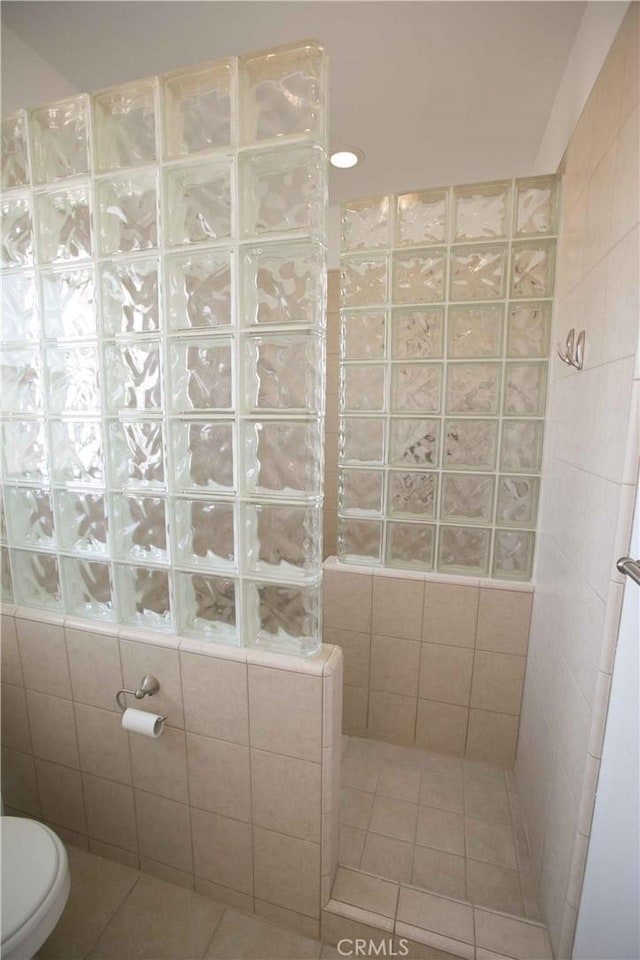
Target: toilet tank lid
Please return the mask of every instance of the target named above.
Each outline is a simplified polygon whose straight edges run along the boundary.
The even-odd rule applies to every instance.
[[[62,842],[53,831],[43,824],[31,819],[1,816],[2,885],[1,940],[5,944],[46,905],[47,900],[55,894],[62,879],[66,876],[68,865],[66,851]]]

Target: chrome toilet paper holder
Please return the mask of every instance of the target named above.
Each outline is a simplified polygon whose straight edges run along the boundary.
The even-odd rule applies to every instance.
[[[137,690],[132,690],[124,688],[118,691],[115,698],[120,711],[124,713],[126,709],[126,703],[121,702],[120,698],[126,694],[134,696],[138,701],[147,696],[152,696],[160,690],[160,684],[158,680],[155,676],[147,674],[143,677]],[[162,722],[166,721],[167,717],[161,717]]]

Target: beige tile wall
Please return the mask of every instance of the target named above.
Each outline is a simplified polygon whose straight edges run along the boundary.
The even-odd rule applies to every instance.
[[[286,924],[317,938],[321,906],[328,901],[336,865],[341,723],[342,655],[338,648],[324,646],[318,656],[305,660],[142,633],[88,627],[84,622],[4,608],[2,619],[2,785],[5,810],[44,819],[68,842]],[[114,698],[119,687],[136,687],[145,672],[158,676],[161,692],[138,707],[169,716],[163,733],[157,741],[123,731]]]
[[[511,768],[515,755],[533,594],[528,586],[465,579],[461,583],[452,578],[351,566],[332,559],[325,562],[324,601],[324,641],[344,648],[344,732],[350,735],[370,737],[500,764]]]
[[[556,956],[570,957],[595,795],[623,589],[614,561],[628,549],[638,470],[638,401],[640,369],[638,358],[638,142],[638,3],[632,3],[568,146],[563,165],[563,191],[553,340],[563,340],[570,327],[587,330],[584,371],[571,371],[557,359],[552,364],[536,586],[516,770],[525,820],[540,888],[543,911]]]

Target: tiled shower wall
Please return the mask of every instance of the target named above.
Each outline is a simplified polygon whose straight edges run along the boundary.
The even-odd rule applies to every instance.
[[[308,935],[318,937],[320,910],[329,897],[337,862],[341,729],[342,654],[338,648],[325,646],[320,653],[306,659],[191,640],[181,642],[149,631],[127,631],[39,612],[4,607],[2,619],[2,786],[5,813],[39,818],[50,824],[65,841],[301,930]],[[165,729],[157,740],[124,732],[114,693],[123,686],[134,688],[147,671],[157,675],[162,688],[143,708],[167,714]]]
[[[13,115],[2,122],[3,450],[3,599],[89,619],[306,654],[319,648],[324,382],[326,150],[326,62],[322,48],[311,42],[195,67]]]
[[[458,578],[348,566],[331,559],[325,563],[324,592],[324,641],[344,648],[344,696],[343,727],[345,734],[378,739],[512,767],[515,758],[533,592],[528,586]]]
[[[513,580],[529,580],[532,571],[546,394],[547,364],[554,278],[557,213],[557,182],[555,176],[428,190],[351,202],[342,206],[340,441],[338,555],[349,561]]]
[[[563,201],[560,225],[557,301],[552,342],[563,341],[570,326],[587,330],[584,371],[571,371],[555,358],[552,364],[539,551],[529,653],[516,772],[535,870],[539,880],[541,904],[556,956],[570,957],[587,853],[622,600],[625,579],[616,571],[615,560],[628,552],[638,475],[639,377],[639,188],[638,65],[640,61],[638,3],[632,3],[571,139],[563,164]]]

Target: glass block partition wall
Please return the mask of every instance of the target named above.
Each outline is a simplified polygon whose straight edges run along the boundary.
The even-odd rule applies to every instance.
[[[342,560],[470,575],[526,580],[531,577],[541,465],[557,223],[557,182],[555,176],[421,191],[347,203],[342,207],[340,432],[338,552]]]
[[[308,653],[318,648],[325,357],[326,61],[316,43],[302,44],[187,69],[13,115],[2,121],[2,479],[3,597],[18,604],[233,643]]]

